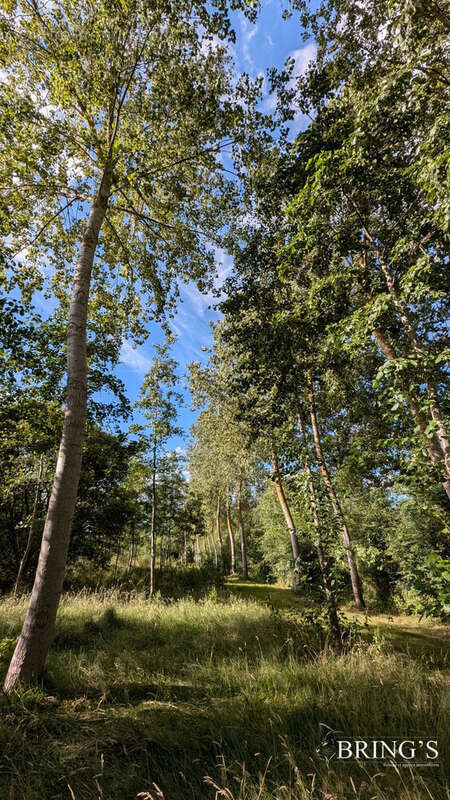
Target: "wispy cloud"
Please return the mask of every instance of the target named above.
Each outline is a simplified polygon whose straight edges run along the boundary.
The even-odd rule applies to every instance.
[[[182,299],[194,310],[197,315],[203,316],[208,309],[218,302],[223,285],[226,279],[230,274],[233,268],[233,259],[226,251],[221,248],[217,248],[215,252],[215,257],[216,275],[214,279],[214,291],[210,291],[206,293],[200,292],[194,283],[185,284],[181,287],[180,291]]]
[[[254,73],[256,70],[255,61],[251,49],[251,42],[258,32],[258,25],[251,23],[243,16],[241,16],[239,21],[240,25],[240,48],[242,56],[242,60],[245,68],[249,69],[250,73]]]
[[[126,339],[121,346],[120,355],[120,362],[139,374],[145,374],[151,368],[151,359],[146,356],[136,348],[131,345]]]
[[[317,51],[317,46],[315,42],[310,42],[303,47],[294,50],[290,52],[288,58],[293,59],[294,61],[294,67],[292,77],[293,81],[305,73],[310,63],[315,60]]]

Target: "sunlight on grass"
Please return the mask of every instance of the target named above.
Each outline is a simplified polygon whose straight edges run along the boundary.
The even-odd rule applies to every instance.
[[[397,775],[393,769],[329,766],[315,754],[325,725],[355,736],[419,732],[443,740],[449,709],[444,676],[382,644],[361,643],[340,659],[323,650],[292,616],[256,599],[212,596],[198,603],[189,598],[172,603],[135,596],[128,602],[112,591],[102,595],[65,596],[58,615],[56,638],[40,690],[20,692],[10,700],[3,698],[0,740],[5,756],[0,782],[0,797],[55,798],[126,800],[137,796],[170,800],[227,798],[231,800],[322,798],[371,800],[445,798],[441,771]],[[26,601],[8,599],[0,604],[0,636],[13,638],[19,631]],[[0,664],[5,671],[6,655]]]

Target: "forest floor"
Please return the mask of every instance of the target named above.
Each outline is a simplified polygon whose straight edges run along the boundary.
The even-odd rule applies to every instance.
[[[226,800],[433,800],[448,798],[445,786],[445,738],[450,709],[444,662],[448,630],[409,618],[369,617],[369,627],[346,654],[337,658],[324,646],[316,628],[302,619],[302,601],[285,588],[231,580],[223,596],[213,592],[203,600],[151,601],[139,594],[127,601],[118,593],[66,595],[59,610],[55,642],[40,686],[0,700],[0,798],[11,800]],[[373,762],[369,764],[328,762],[316,751],[329,728],[353,736],[438,739],[440,767],[402,769]],[[3,677],[26,607],[26,599],[0,601],[0,669]]]

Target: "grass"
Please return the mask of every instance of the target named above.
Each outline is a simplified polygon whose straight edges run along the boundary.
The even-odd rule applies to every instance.
[[[313,630],[305,629],[289,611],[288,594],[275,587],[233,584],[230,597],[217,597],[214,591],[200,603],[187,598],[170,603],[137,596],[128,601],[115,592],[64,597],[58,616],[56,638],[41,686],[1,700],[0,746],[3,752],[0,771],[0,797],[11,800],[130,800],[138,797],[144,800],[348,800],[417,800],[446,798],[443,751],[449,702],[444,673],[425,656],[396,652],[387,642],[362,642],[337,660],[320,643]],[[326,727],[344,731],[350,736],[418,736],[439,739],[441,768],[411,770],[328,764],[315,753]],[[8,659],[9,638],[17,636],[25,610],[25,600],[5,599],[0,605],[1,669],[4,674]]]
[[[290,588],[282,584],[269,584],[233,577],[229,577],[226,582],[226,586],[232,595],[245,599],[255,600],[278,609],[302,608],[305,605],[303,599]]]
[[[369,631],[369,639],[374,637],[385,639],[394,650],[425,661],[432,667],[443,669],[447,668],[450,645],[450,631],[449,627],[428,618],[402,614],[383,614],[358,612],[351,609],[344,609],[343,612],[348,620],[356,620]],[[251,598],[279,610],[295,609],[302,610],[304,603],[302,597],[294,593],[290,587],[281,584],[270,585],[234,578],[228,578],[226,584],[228,590],[234,597]]]

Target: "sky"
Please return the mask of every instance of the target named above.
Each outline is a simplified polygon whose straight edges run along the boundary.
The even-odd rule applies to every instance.
[[[236,44],[231,48],[237,74],[245,72],[254,78],[261,74],[265,76],[268,68],[274,66],[281,68],[288,57],[295,59],[294,75],[301,75],[315,55],[315,44],[310,41],[304,42],[298,15],[293,15],[289,20],[283,20],[282,13],[286,6],[278,0],[262,0],[262,9],[255,23],[249,22],[241,12],[234,12],[232,16],[234,29],[236,33]],[[181,301],[171,326],[178,339],[173,349],[173,356],[179,364],[179,376],[186,374],[186,365],[192,361],[206,361],[207,353],[201,348],[209,348],[212,343],[210,323],[218,319],[218,313],[213,309],[217,299],[211,295],[202,295],[192,283],[181,287]],[[124,383],[131,403],[136,400],[146,372],[150,368],[154,345],[162,341],[164,335],[158,325],[153,324],[149,330],[149,337],[144,345],[135,348],[128,342],[124,342],[121,353],[121,362],[115,370]],[[168,444],[169,448],[183,450],[187,443],[190,426],[194,423],[198,412],[193,412],[188,391],[184,389],[185,406],[180,409],[178,424],[185,432],[184,437],[173,437]],[[217,278],[215,282],[216,288],[220,288],[226,278],[233,270],[232,258],[224,251],[216,251]],[[292,137],[305,126],[306,120],[300,116],[291,124]],[[274,98],[266,92],[261,108],[268,111],[274,107]],[[137,412],[135,421],[142,421]]]

